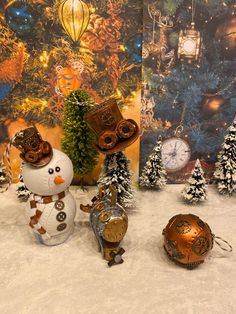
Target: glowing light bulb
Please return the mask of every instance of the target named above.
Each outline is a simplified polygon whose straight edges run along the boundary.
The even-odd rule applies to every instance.
[[[183,47],[184,51],[189,54],[193,53],[195,50],[196,45],[194,41],[190,39],[188,39],[184,42]]]

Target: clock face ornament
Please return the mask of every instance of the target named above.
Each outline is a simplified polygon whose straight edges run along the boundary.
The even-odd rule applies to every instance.
[[[191,155],[191,150],[189,144],[184,140],[178,137],[173,137],[163,141],[162,148],[162,161],[166,171],[169,172],[176,172],[184,168],[188,163],[190,159]]]

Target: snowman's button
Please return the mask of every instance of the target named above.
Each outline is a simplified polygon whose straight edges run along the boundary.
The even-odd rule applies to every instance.
[[[66,229],[67,225],[66,223],[63,223],[57,226],[57,228],[58,231],[64,231],[62,230]]]
[[[55,208],[60,211],[61,210],[63,210],[65,206],[63,201],[59,200],[58,199],[55,203]]]
[[[59,212],[56,217],[57,221],[62,222],[66,219],[66,215],[67,216],[65,212]]]

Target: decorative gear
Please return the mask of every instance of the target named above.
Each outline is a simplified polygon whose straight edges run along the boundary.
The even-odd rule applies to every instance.
[[[113,252],[110,253],[110,254],[112,258],[108,263],[109,268],[110,267],[117,264],[122,264],[124,262],[122,258],[122,256],[125,252],[126,251],[122,248],[121,247],[118,251],[118,252],[113,251]]]

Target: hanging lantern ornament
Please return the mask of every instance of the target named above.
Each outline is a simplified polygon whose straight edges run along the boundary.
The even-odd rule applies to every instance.
[[[193,0],[192,2],[192,17],[191,28],[183,30],[181,30],[179,35],[178,50],[178,58],[182,61],[186,61],[189,63],[195,62],[199,61],[201,54],[202,38],[200,32],[195,29],[194,16],[194,11]]]
[[[180,214],[171,218],[169,222],[163,231],[164,239],[164,248],[169,258],[177,264],[184,267],[188,269],[193,269],[202,264],[215,243],[220,246],[222,250],[232,252],[232,246],[226,241],[214,235],[211,230],[207,223],[203,222],[198,216],[191,214],[186,214],[184,215]]]
[[[63,28],[65,31],[73,41],[75,44],[81,38],[83,34],[86,30],[88,26],[90,18],[89,7],[83,1],[79,0],[63,0],[59,7],[59,18]]]

